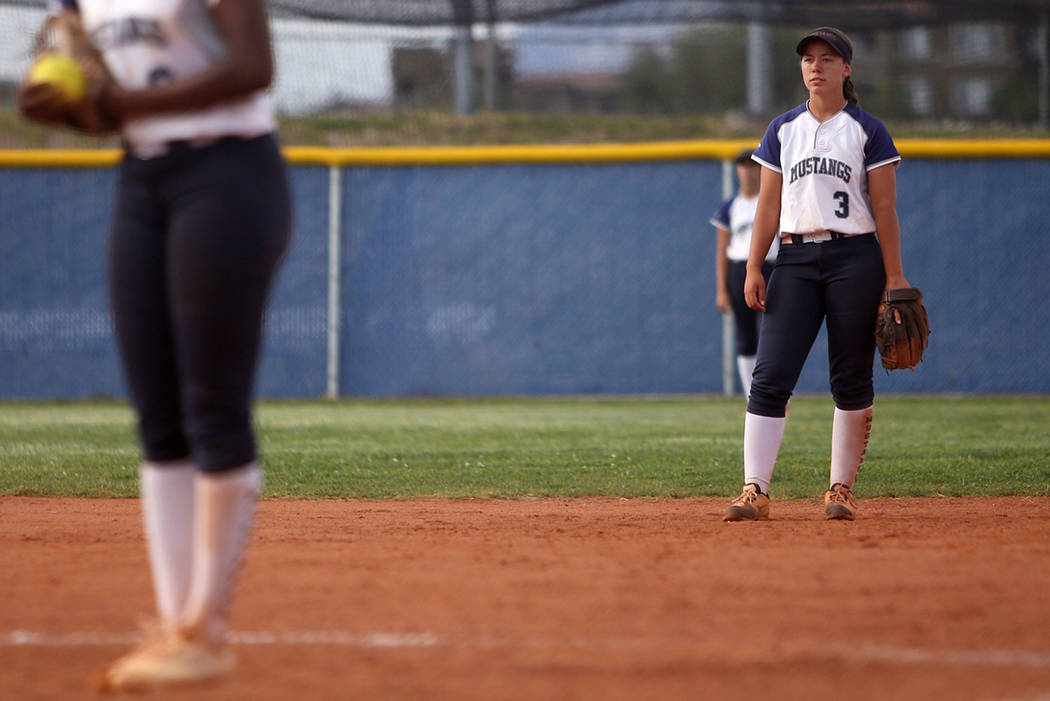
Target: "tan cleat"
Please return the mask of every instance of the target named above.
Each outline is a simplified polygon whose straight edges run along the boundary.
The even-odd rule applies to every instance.
[[[770,500],[767,494],[762,493],[757,484],[752,483],[744,486],[741,495],[732,501],[730,505],[723,513],[723,521],[735,521],[769,519]]]
[[[230,674],[235,666],[234,656],[227,646],[214,644],[184,631],[171,630],[155,632],[144,642],[109,666],[105,671],[98,685],[101,691],[148,691],[154,688],[198,684],[216,681]]]
[[[843,483],[835,483],[825,493],[825,520],[854,520],[858,506],[850,488]]]

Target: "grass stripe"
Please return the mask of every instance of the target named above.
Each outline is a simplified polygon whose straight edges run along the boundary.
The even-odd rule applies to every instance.
[[[258,439],[266,471],[266,497],[359,498],[582,496],[666,497],[723,496],[737,491],[741,479],[743,403],[739,398],[675,396],[659,397],[263,401],[257,408]],[[871,440],[856,492],[861,496],[1049,495],[1050,487],[1050,398],[1042,396],[959,397],[878,397]],[[113,401],[0,402],[0,495],[136,496],[139,453],[135,443],[133,414],[123,402]],[[824,397],[795,397],[774,479],[777,497],[816,497],[826,488],[833,404]]]

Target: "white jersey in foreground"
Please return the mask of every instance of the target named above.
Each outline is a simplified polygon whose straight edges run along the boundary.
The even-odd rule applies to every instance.
[[[834,231],[851,235],[875,232],[875,224],[871,209],[867,181],[867,171],[900,161],[900,155],[883,123],[851,103],[830,119],[819,123],[804,103],[772,121],[752,159],[783,175],[780,223],[781,235]]]
[[[125,89],[140,89],[197,74],[225,55],[226,48],[213,20],[210,8],[218,4],[218,0],[60,0],[59,7],[79,11],[84,27],[96,48],[100,51],[113,78]],[[167,113],[126,121],[122,126],[123,139],[135,153],[146,157],[163,151],[163,143],[180,140],[204,140],[228,136],[254,137],[274,131],[275,122],[268,95],[261,91],[246,97],[199,110]]]

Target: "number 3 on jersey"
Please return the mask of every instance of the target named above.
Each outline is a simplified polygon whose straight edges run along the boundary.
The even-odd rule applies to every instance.
[[[838,217],[844,219],[849,217],[849,194],[844,191],[838,191],[833,194],[834,199],[839,200],[839,208],[833,213]]]

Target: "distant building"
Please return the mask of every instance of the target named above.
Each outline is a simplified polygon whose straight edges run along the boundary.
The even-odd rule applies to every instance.
[[[394,47],[393,54],[394,101],[397,107],[420,108],[448,107],[452,101],[452,53],[447,45],[442,48],[411,46]],[[486,41],[475,41],[473,47],[472,69],[475,86],[474,95],[478,102],[482,96],[482,84],[486,74],[488,58],[488,47]],[[496,86],[508,86],[512,81],[512,59],[510,53],[503,46],[497,46],[495,56]],[[497,105],[505,102],[505,95],[497,100]]]
[[[924,119],[943,119],[982,120],[994,117],[995,97],[1024,63],[1024,47],[1019,45],[1017,29],[1006,25],[983,23],[961,23],[945,26],[917,26],[893,32],[880,32],[872,48],[871,63],[878,67],[879,80],[895,91],[902,108],[900,116]]]
[[[516,110],[542,112],[613,112],[619,107],[620,79],[617,75],[570,73],[566,74],[544,73],[519,77],[515,80],[512,91],[513,104]]]

